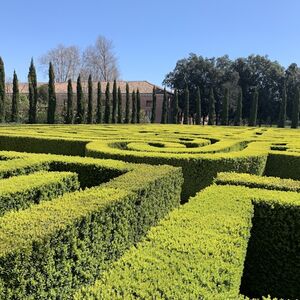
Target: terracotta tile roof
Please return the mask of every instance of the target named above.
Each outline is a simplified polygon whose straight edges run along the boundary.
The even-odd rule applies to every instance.
[[[130,84],[129,85],[129,89],[130,93],[134,90],[140,89],[139,90],[141,94],[151,94],[153,89],[154,84],[152,84],[147,81],[117,81],[117,87],[120,87],[122,93],[126,93],[126,83]],[[63,83],[56,83],[55,86],[56,93],[63,93],[61,94],[67,93],[67,82]],[[20,93],[28,93],[28,84],[26,83],[19,83],[19,89]],[[7,93],[12,93],[12,84],[8,84],[7,83],[6,88]],[[106,82],[101,82],[101,87],[102,93],[104,93],[106,88]],[[159,93],[163,93],[163,88],[158,86],[156,86],[156,91],[159,95]],[[86,81],[82,82],[82,83],[84,91],[87,92],[87,83]],[[76,82],[72,83],[74,94],[76,91]],[[97,82],[93,82],[93,86],[95,90],[97,87]],[[110,90],[112,91],[113,86],[113,82],[110,82]],[[38,83],[38,87],[39,86],[43,85],[48,83]],[[168,91],[168,93],[173,93],[169,91]]]

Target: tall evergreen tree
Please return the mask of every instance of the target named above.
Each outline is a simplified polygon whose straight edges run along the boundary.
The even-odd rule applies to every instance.
[[[132,124],[136,123],[136,95],[134,90],[132,93],[132,111],[131,122]]]
[[[123,119],[122,104],[122,95],[120,87],[118,87],[118,123],[121,124]]]
[[[18,79],[15,71],[14,70],[13,79],[13,92],[12,101],[11,118],[11,122],[19,122],[19,92]]]
[[[156,88],[157,87],[153,86],[152,99],[152,106],[151,119],[151,123],[155,123],[156,115]]]
[[[282,91],[282,99],[280,105],[280,110],[279,114],[278,127],[283,128],[285,127],[286,115],[287,98],[286,87],[286,83],[284,80]]]
[[[173,111],[172,122],[174,124],[178,124],[179,105],[178,102],[178,92],[176,88],[174,92],[173,102],[173,106],[172,113]]]
[[[82,124],[84,121],[84,109],[83,96],[84,98],[83,91],[81,81],[81,75],[79,74],[77,81],[77,109],[76,113],[75,122],[78,124]]]
[[[209,104],[208,121],[208,125],[215,125],[216,120],[215,103],[214,92],[212,87],[210,90],[209,100]]]
[[[295,93],[293,100],[292,112],[291,127],[292,128],[298,128],[299,124],[299,117],[300,95],[299,88],[297,85]]]
[[[5,122],[5,74],[4,63],[1,57],[0,58],[0,121],[1,123]]]
[[[65,118],[65,123],[68,124],[72,124],[73,120],[73,93],[72,80],[70,79],[68,80],[67,93],[67,106]]]
[[[49,75],[48,94],[48,102],[47,119],[47,123],[50,124],[54,124],[55,120],[56,102],[55,83],[55,78],[53,66],[51,62],[49,64]]]
[[[113,85],[113,99],[112,116],[112,123],[116,123],[117,119],[117,85],[116,80],[114,80]]]
[[[256,126],[257,120],[258,102],[258,91],[256,87],[252,95],[252,102],[251,106],[249,122],[249,126]]]
[[[189,91],[188,87],[186,87],[185,92],[184,110],[184,118],[183,122],[184,124],[188,124],[189,122]]]
[[[34,64],[33,59],[31,59],[31,62],[28,75],[28,79],[29,97],[29,123],[32,124],[36,123],[37,109],[37,101],[38,97],[37,90],[37,81],[36,70]]]
[[[168,108],[167,95],[165,87],[164,89],[164,93],[163,97],[162,110],[161,120],[161,124],[167,124],[167,118]]]
[[[137,107],[137,114],[136,119],[137,123],[140,123],[141,106],[141,102],[139,89],[137,89],[136,97]]]
[[[126,85],[126,99],[125,114],[125,118],[124,123],[128,124],[129,123],[130,115],[130,99],[129,86],[127,82]]]
[[[240,87],[239,90],[237,104],[237,108],[236,108],[234,124],[236,126],[241,126],[242,124],[242,113],[243,101],[243,97],[242,90]]]
[[[222,125],[228,125],[228,118],[229,102],[229,90],[230,89],[226,88],[224,90],[224,96],[222,106],[221,124]]]
[[[196,125],[201,125],[201,113],[202,115],[201,108],[201,98],[200,89],[198,86],[197,90],[196,101]]]
[[[110,114],[111,116],[110,107],[110,86],[109,82],[107,82],[105,94],[105,104],[104,121],[107,124],[111,123],[110,122],[111,117]]]
[[[88,124],[92,124],[93,122],[93,85],[91,73],[88,78],[88,107],[87,122]]]
[[[102,95],[101,86],[101,82],[98,82],[97,87],[97,104],[96,119],[96,123],[101,124],[102,122]]]

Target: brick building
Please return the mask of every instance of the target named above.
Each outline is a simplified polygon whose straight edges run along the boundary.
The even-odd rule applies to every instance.
[[[141,110],[145,117],[146,121],[150,121],[152,109],[152,93],[154,85],[156,89],[156,121],[158,124],[161,120],[161,115],[164,89],[160,87],[150,83],[147,81],[117,81],[117,87],[120,87],[122,95],[122,103],[123,111],[125,111],[126,95],[126,82],[129,86],[130,96],[130,108],[131,106],[131,95],[132,91],[139,89],[141,101]],[[56,83],[55,85],[57,100],[57,114],[62,114],[65,105],[67,100],[67,83]],[[28,94],[28,83],[20,83],[19,88],[20,94]],[[93,86],[94,114],[96,111],[97,83],[98,82],[94,82]],[[106,82],[101,82],[101,86],[103,106],[104,107],[106,84]],[[76,108],[76,82],[72,82],[74,95],[73,98],[74,104],[73,102],[74,111]],[[85,96],[85,105],[87,105],[87,96],[88,92],[87,86],[87,82],[82,82],[83,89]],[[39,90],[43,89],[45,94],[47,91],[47,83],[38,83]],[[12,92],[12,85],[7,83],[7,93],[9,96]],[[173,93],[167,90],[168,99],[170,104]],[[110,82],[110,90],[112,94],[113,83],[114,82]],[[46,107],[43,108],[46,110]]]

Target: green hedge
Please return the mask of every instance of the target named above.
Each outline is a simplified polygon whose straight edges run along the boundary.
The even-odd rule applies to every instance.
[[[146,238],[128,251],[104,273],[96,283],[77,292],[74,299],[202,299],[242,299],[240,288],[242,281],[242,292],[248,296],[265,296],[269,294],[274,297],[291,298],[299,298],[300,292],[299,280],[300,280],[299,262],[300,234],[298,229],[300,224],[300,194],[293,192],[272,191],[234,186],[211,186],[200,193],[179,209],[174,211],[147,234]],[[247,269],[248,264],[253,269]],[[246,264],[246,270],[242,272]],[[268,285],[268,289],[263,288]]]
[[[33,174],[14,177],[0,180],[0,217],[10,210],[16,210],[28,208],[31,204],[37,204],[41,202],[65,194],[63,193],[74,191],[79,189],[78,174],[67,172],[38,172]]]
[[[215,183],[221,185],[239,185],[246,186],[252,188],[258,188],[274,190],[289,191],[300,192],[300,181],[289,179],[283,179],[276,177],[265,177],[254,175],[242,173],[224,172],[220,172],[222,173],[218,173],[216,180],[215,178]]]
[[[105,184],[79,192],[70,193],[50,201],[46,201],[22,211],[6,213],[0,220],[0,299],[71,299],[74,290],[84,284],[91,283],[113,261],[120,257],[126,249],[136,242],[154,225],[173,208],[179,205],[182,180],[181,169],[168,166],[155,167],[144,165],[137,166],[121,163],[121,172],[125,165],[132,170]],[[92,159],[86,159],[90,161],[97,161]]]

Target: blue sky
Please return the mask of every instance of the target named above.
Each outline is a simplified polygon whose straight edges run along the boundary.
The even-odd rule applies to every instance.
[[[67,45],[77,45],[82,49],[94,42],[99,34],[113,40],[123,80],[146,80],[160,85],[166,74],[174,68],[177,60],[188,56],[190,52],[209,57],[227,54],[232,58],[254,54],[268,54],[271,59],[277,60],[285,66],[293,62],[300,64],[300,0],[186,0],[182,1],[172,0],[129,0],[125,1],[109,0],[105,1],[87,0],[83,1],[57,0],[39,1],[35,0],[20,1],[1,1],[0,55],[4,59],[7,77],[11,77],[15,68],[20,80],[25,82],[31,57],[35,59],[38,69],[38,58],[43,54],[60,43]],[[42,72],[38,72],[39,81],[47,81]]]

